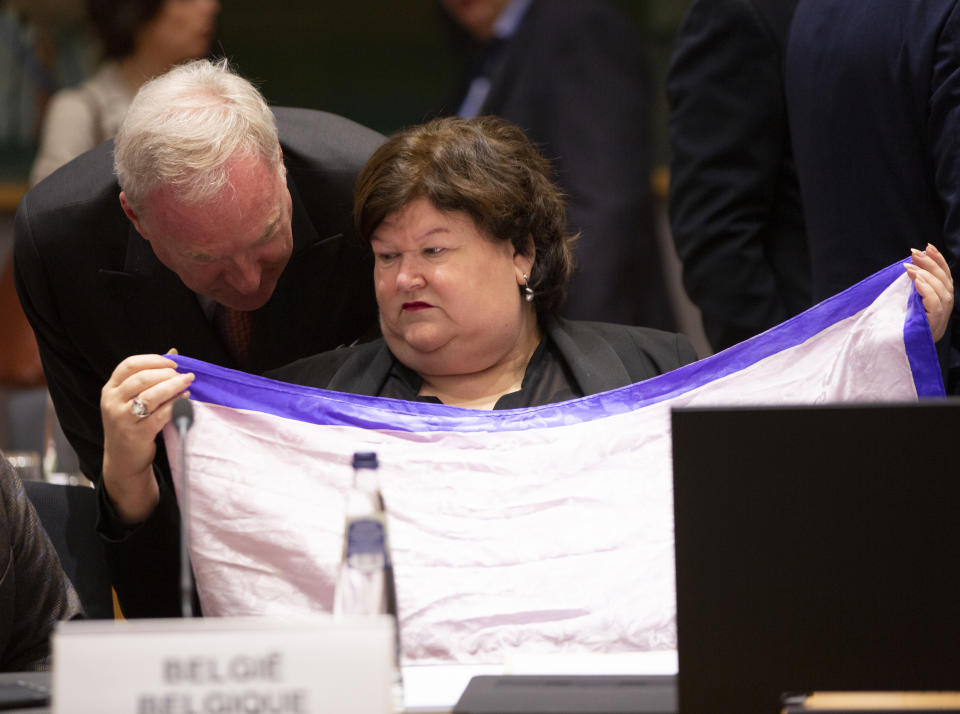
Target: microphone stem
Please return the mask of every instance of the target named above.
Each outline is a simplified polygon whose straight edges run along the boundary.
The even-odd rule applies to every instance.
[[[179,420],[180,454],[179,453],[182,492],[181,497],[182,506],[181,523],[180,561],[181,569],[181,610],[183,618],[193,618],[192,580],[189,553],[190,520],[189,513],[189,488],[186,459],[186,434],[189,427],[185,420]]]

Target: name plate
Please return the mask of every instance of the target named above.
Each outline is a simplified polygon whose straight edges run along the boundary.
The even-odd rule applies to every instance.
[[[239,618],[210,618],[121,621],[80,621],[59,623],[53,638],[53,679],[52,700],[54,714],[97,712],[101,714],[299,714],[327,713],[348,714],[389,714],[393,712],[394,652],[393,620],[388,616],[339,621],[329,617],[292,622]]]

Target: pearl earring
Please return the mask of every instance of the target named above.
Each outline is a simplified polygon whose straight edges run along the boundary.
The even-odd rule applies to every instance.
[[[529,275],[523,273],[522,277],[524,282],[523,289],[524,295],[524,299],[528,302],[533,302],[535,295],[534,291],[528,286]]]

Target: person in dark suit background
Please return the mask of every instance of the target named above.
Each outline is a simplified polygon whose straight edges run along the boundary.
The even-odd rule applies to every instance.
[[[24,490],[23,484],[4,454],[0,451],[0,671],[21,671],[47,669],[49,665],[49,639],[57,621],[82,617],[82,608],[77,594],[62,568],[57,554]]]
[[[666,290],[661,257],[654,230],[651,205],[649,124],[650,96],[641,44],[630,19],[599,0],[440,0],[445,11],[469,36],[470,70],[458,97],[446,110],[464,117],[493,113],[521,126],[554,164],[560,186],[568,196],[569,229],[582,232],[576,250],[578,269],[571,281],[563,314],[572,319],[608,321],[673,329],[674,318]]]
[[[805,0],[798,5],[790,31],[786,67],[786,95],[811,253],[814,300],[823,299],[929,244],[940,246],[954,274],[960,259],[960,4],[955,0],[864,0],[853,4],[839,0]],[[960,311],[955,294],[949,297],[953,312],[948,332],[938,345],[942,361],[949,369],[945,380],[948,393],[960,393]]]
[[[345,119],[317,111],[269,108],[254,87],[222,65],[202,60],[181,66],[141,88],[116,139],[81,156],[26,193],[19,206],[15,226],[15,274],[20,301],[36,335],[56,413],[87,477],[100,485],[101,529],[121,606],[126,616],[179,615],[178,545],[152,543],[137,527],[142,513],[115,513],[111,498],[111,464],[103,464],[103,432],[99,412],[101,390],[118,362],[131,354],[178,351],[217,364],[259,372],[376,334],[376,307],[370,275],[370,258],[356,239],[351,224],[352,187],[357,173],[384,137]],[[162,499],[150,518],[179,520],[162,445],[137,472]],[[138,398],[128,405],[136,414],[149,413],[152,405]]]
[[[694,0],[679,29],[667,83],[670,111],[669,124],[672,153],[670,197],[671,232],[683,267],[684,287],[701,312],[704,329],[713,349],[721,350],[761,332],[811,306],[810,268],[800,194],[791,148],[783,80],[783,68],[787,34],[797,0]]]

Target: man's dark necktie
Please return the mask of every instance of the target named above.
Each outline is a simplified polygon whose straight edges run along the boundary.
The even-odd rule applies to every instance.
[[[246,362],[252,331],[253,313],[235,310],[217,303],[214,315],[214,325],[224,345],[239,366]]]

